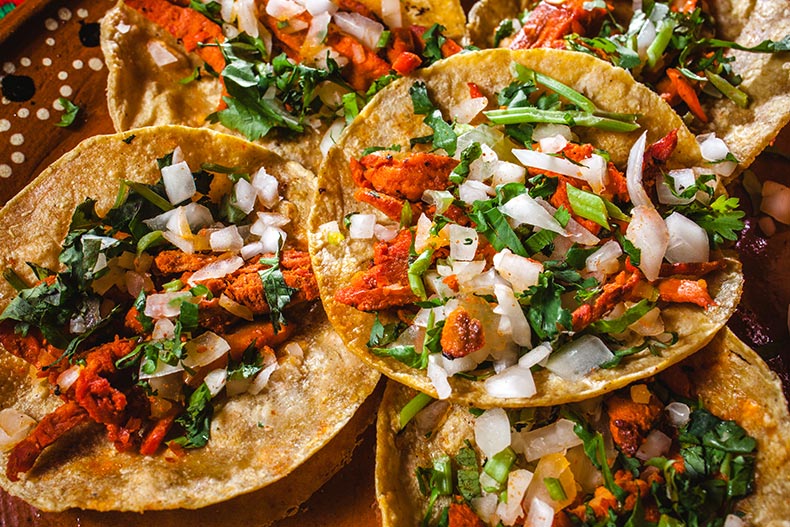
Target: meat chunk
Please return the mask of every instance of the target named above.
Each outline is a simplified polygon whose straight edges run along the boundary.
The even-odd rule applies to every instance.
[[[653,426],[663,409],[659,401],[653,396],[648,404],[637,403],[630,399],[614,395],[605,402],[609,416],[609,427],[615,444],[628,456],[633,456]]]
[[[607,14],[607,9],[595,8],[588,10],[584,8],[585,0],[567,0],[559,4],[551,3],[544,1],[540,2],[530,14],[519,33],[515,37],[510,45],[510,49],[524,49],[544,47],[565,47],[564,36],[574,33],[584,36],[588,33],[588,29],[600,23]]]
[[[658,284],[659,298],[663,301],[677,303],[691,303],[704,308],[716,304],[710,296],[707,287],[707,282],[703,279],[695,280],[672,278],[667,278],[661,280]]]
[[[352,177],[357,185],[364,188],[371,188],[388,195],[413,201],[420,200],[425,190],[446,190],[450,185],[449,175],[459,162],[453,158],[436,154],[415,152],[402,160],[388,155],[369,154],[358,160],[352,158],[351,163]]]
[[[205,253],[188,253],[178,250],[165,250],[156,255],[154,262],[154,267],[161,275],[170,275],[196,271],[216,260],[217,256],[213,254]]]
[[[593,322],[600,319],[604,314],[613,309],[616,304],[628,296],[643,278],[642,272],[635,268],[622,270],[613,280],[603,286],[603,291],[595,300],[592,304],[584,304],[572,312],[573,331],[580,331]]]
[[[481,349],[485,344],[485,339],[482,324],[480,321],[474,318],[462,307],[458,307],[450,313],[442,330],[441,339],[442,353],[451,358],[461,358]]]

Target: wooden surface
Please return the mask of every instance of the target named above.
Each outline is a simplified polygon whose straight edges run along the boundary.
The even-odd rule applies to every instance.
[[[106,71],[99,46],[84,45],[79,32],[90,33],[103,14],[113,3],[107,0],[78,0],[74,1],[29,0],[0,22],[0,76],[26,76],[33,80],[36,92],[29,100],[16,102],[3,98],[0,104],[0,205],[4,204],[48,165],[83,139],[93,135],[113,132],[105,101]],[[363,436],[350,464],[337,475],[306,503],[299,515],[279,523],[278,527],[314,526],[341,527],[347,526],[372,527],[381,525],[373,489],[374,433],[371,427]],[[79,514],[43,514],[4,493],[0,493],[0,526],[25,525],[39,527],[58,527],[79,524]],[[747,280],[747,297],[752,291],[753,303],[759,303],[759,292],[771,290],[766,270],[771,266],[759,266],[759,258]],[[786,171],[790,163],[777,156],[762,159],[756,169],[763,175],[787,183]],[[76,124],[67,128],[56,127],[62,113],[55,102],[60,96],[65,96],[81,108]],[[773,291],[772,320],[783,320],[790,297],[790,286]],[[790,237],[776,240],[769,264],[775,264],[790,256]],[[787,351],[787,347],[771,356],[772,367],[786,373]],[[787,329],[782,323],[780,328],[774,327],[773,342],[787,343]],[[778,144],[788,151],[790,132],[784,131]],[[777,306],[785,306],[780,314]]]

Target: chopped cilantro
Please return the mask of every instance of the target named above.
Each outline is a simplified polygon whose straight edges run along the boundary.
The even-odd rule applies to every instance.
[[[211,403],[211,395],[207,385],[204,381],[189,397],[189,401],[188,406],[185,412],[176,418],[176,422],[184,428],[184,435],[178,437],[172,440],[172,442],[185,448],[199,448],[206,445],[210,437],[210,423],[213,416],[213,407]]]
[[[64,112],[61,116],[60,121],[55,125],[61,127],[68,127],[73,124],[81,108],[64,97],[59,97],[58,100],[59,104],[64,108]]]

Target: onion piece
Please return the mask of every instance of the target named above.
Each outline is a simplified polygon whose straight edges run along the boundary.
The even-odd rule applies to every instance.
[[[538,141],[540,146],[540,151],[547,154],[554,154],[563,150],[569,142],[563,135],[556,135],[554,136],[544,137]]]
[[[271,16],[281,21],[286,21],[297,16],[306,10],[304,6],[292,0],[268,0],[266,3],[266,13]]]
[[[496,525],[498,520],[496,517],[496,511],[498,499],[496,494],[493,493],[489,494],[484,493],[482,496],[471,499],[471,506],[476,515],[482,519],[485,525]]]
[[[601,339],[592,335],[585,335],[559,348],[552,354],[546,364],[546,368],[556,375],[568,380],[579,380],[603,363],[615,357]]]
[[[524,445],[524,449],[523,453],[528,461],[533,461],[550,454],[561,452],[572,447],[583,444],[583,442],[574,432],[575,423],[567,419],[560,419],[551,424],[537,429],[526,431],[522,431],[521,435]]]
[[[334,14],[338,8],[331,0],[305,0],[304,5],[307,11],[314,17],[317,15],[324,13]]]
[[[65,393],[76,381],[79,377],[81,368],[80,364],[74,364],[63,372],[57,377],[56,384],[61,393]]]
[[[252,321],[254,317],[252,310],[248,307],[236,302],[223,293],[219,296],[219,306],[235,316],[245,320]]]
[[[376,222],[376,216],[373,214],[355,214],[350,217],[349,236],[352,239],[373,239]]]
[[[439,425],[442,419],[450,408],[450,404],[446,401],[433,401],[414,416],[413,420],[415,431],[418,435],[425,435],[434,431]]]
[[[256,189],[245,178],[240,178],[238,182],[234,185],[233,192],[235,202],[234,205],[245,214],[249,214],[254,208],[257,195]]]
[[[36,425],[36,421],[31,417],[13,408],[6,408],[0,411],[0,450],[4,451],[8,451],[25,438],[33,429]]]
[[[627,164],[626,175],[627,190],[632,203],[636,207],[642,206],[647,207],[654,207],[644,188],[642,183],[644,158],[646,146],[647,134],[646,130],[631,148]]]
[[[211,363],[226,354],[230,349],[230,345],[221,337],[212,331],[208,331],[193,339],[187,342],[184,346],[186,353],[186,358],[181,361],[186,368],[196,369]]]
[[[244,260],[238,256],[234,256],[229,258],[223,258],[210,263],[192,274],[188,280],[188,284],[193,287],[201,281],[217,278],[221,278],[236,271],[244,265]]]
[[[613,240],[609,240],[595,252],[588,256],[585,262],[585,269],[592,273],[598,277],[604,277],[618,271],[620,266],[618,258],[623,254],[620,244]]]
[[[668,174],[672,180],[675,193],[680,194],[687,188],[695,184],[696,177],[693,169],[682,169],[670,170]],[[664,178],[659,178],[656,182],[656,190],[659,203],[672,205],[677,204],[687,204],[695,200],[693,196],[689,198],[683,198],[677,197],[673,194]]]
[[[485,380],[484,386],[487,393],[493,397],[504,398],[526,398],[531,397],[537,393],[532,374],[529,369],[516,365],[510,367],[499,373]]]
[[[490,195],[494,193],[493,189],[490,186],[478,181],[472,179],[468,179],[459,185],[459,199],[464,202],[470,204],[474,203],[476,201],[483,201],[488,200]]]
[[[375,51],[384,29],[383,25],[375,21],[354,12],[348,12],[342,11],[335,13],[333,18],[335,23],[341,31],[357,39],[366,47],[370,50]]]
[[[512,288],[508,285],[496,284],[494,287],[494,293],[497,299],[498,305],[494,308],[494,312],[507,318],[510,324],[511,337],[516,344],[523,347],[531,348],[531,328],[521,307],[516,299]]]
[[[254,0],[236,0],[235,9],[236,7],[237,21],[239,29],[243,32],[253,37],[258,37],[260,34],[258,23],[258,19],[256,7]],[[267,46],[267,49],[271,49],[271,46]],[[270,4],[273,2],[270,2],[266,5]]]
[[[145,305],[144,314],[149,317],[155,319],[177,317],[180,313],[180,308],[181,302],[190,300],[193,296],[187,290],[182,292],[162,293],[154,294],[147,296]]]
[[[389,241],[393,239],[397,236],[398,231],[397,226],[385,226],[377,223],[374,227],[374,234],[377,240],[384,241]]]
[[[514,525],[519,517],[523,517],[524,513],[522,501],[527,490],[533,478],[533,473],[525,469],[515,469],[508,474],[507,487],[507,498],[506,502],[500,502],[496,511],[503,524],[508,526]]]
[[[652,430],[638,449],[635,455],[637,458],[644,461],[656,457],[662,456],[668,452],[672,443],[672,439],[668,436],[659,430]]]
[[[243,240],[236,225],[230,225],[230,226],[211,232],[209,236],[209,241],[212,251],[219,252],[231,251],[232,252],[239,252],[243,246]]]
[[[581,178],[581,173],[579,167],[573,163],[565,159],[553,156],[537,151],[525,149],[513,149],[512,152],[521,163],[528,167],[553,172],[575,178]]]
[[[346,126],[346,120],[338,118],[329,126],[320,142],[319,149],[325,158],[329,150],[329,149],[337,143],[342,133]]]
[[[497,186],[513,182],[518,183],[525,183],[526,169],[522,166],[505,161],[497,160],[491,163],[493,175],[491,182],[492,186],[497,187]]]
[[[171,204],[176,205],[191,198],[196,192],[196,185],[190,169],[185,160],[181,162],[161,168],[161,173],[166,193]]]
[[[535,365],[543,363],[548,358],[552,351],[551,344],[548,342],[543,342],[519,358],[518,363],[520,367],[528,369]]]
[[[438,399],[446,399],[452,394],[452,389],[448,381],[448,372],[442,367],[441,362],[442,357],[440,353],[429,354],[428,360],[427,375],[436,390]]]
[[[449,224],[450,256],[454,261],[473,261],[478,245],[478,235],[476,230],[471,228],[465,227],[455,224]]]
[[[400,28],[402,24],[401,4],[400,0],[381,0],[381,17],[383,21],[389,29]]]
[[[643,60],[645,60],[647,56],[647,50],[657,36],[656,25],[650,20],[646,20],[637,36],[637,50],[639,57]]]
[[[526,224],[549,230],[563,235],[568,237],[568,233],[552,215],[535,199],[525,193],[512,198],[504,204],[498,207],[501,212],[507,216],[514,219],[518,224]]]
[[[156,65],[160,67],[168,65],[177,62],[178,58],[171,52],[167,48],[163,43],[156,41],[152,41],[148,43],[147,48],[149,54]]]
[[[594,193],[600,195],[609,183],[607,162],[602,156],[593,153],[590,157],[582,160],[580,169],[582,177],[591,187]]]
[[[216,396],[225,386],[227,381],[227,369],[223,368],[218,368],[208,373],[204,379],[204,382],[209,390],[212,398]]]
[[[278,367],[278,363],[276,361],[266,367],[257,374],[247,391],[253,395],[257,395],[267,386],[272,374]]]
[[[449,112],[451,118],[461,124],[467,124],[474,120],[488,105],[488,99],[485,97],[475,97],[467,99],[456,105],[450,108]]]
[[[505,410],[501,408],[495,408],[484,411],[475,421],[474,428],[475,441],[478,447],[482,451],[486,458],[491,458],[498,453],[511,445],[511,432],[509,419]]]
[[[743,519],[735,514],[730,513],[726,516],[725,521],[723,527],[745,527],[746,525]]]
[[[531,502],[528,515],[525,524],[531,527],[551,527],[553,523],[555,512],[553,507],[545,502],[536,497]]]
[[[545,138],[557,136],[563,137],[567,142],[572,140],[573,136],[571,129],[569,126],[561,124],[547,123],[540,123],[535,126],[532,137],[533,141],[539,141]]]
[[[639,268],[648,280],[652,282],[658,278],[661,264],[664,258],[669,242],[669,232],[665,221],[651,204],[650,206],[636,206],[632,212],[632,219],[627,228],[625,237],[635,245],[641,252],[641,256]]]
[[[669,236],[665,257],[671,263],[702,262],[709,262],[709,239],[706,231],[693,221],[677,212],[674,212],[664,220]]]
[[[667,405],[665,409],[669,420],[672,425],[678,428],[684,426],[689,422],[691,410],[690,410],[689,406],[683,403],[675,401]]]
[[[587,229],[571,217],[565,227],[566,234],[562,234],[574,242],[584,245],[589,246],[597,245],[600,241],[600,239]],[[541,198],[534,200],[552,216],[556,213],[557,209],[549,203]]]
[[[512,285],[514,291],[519,292],[524,291],[530,287],[538,284],[539,275],[543,270],[543,265],[539,262],[513,253],[506,248],[494,255],[493,260],[494,267],[499,274]]]
[[[736,170],[737,166],[736,162],[725,160],[730,152],[729,148],[723,140],[716,137],[715,133],[698,135],[696,138],[702,157],[706,160],[714,163],[711,168],[715,173],[723,177],[728,177]]]

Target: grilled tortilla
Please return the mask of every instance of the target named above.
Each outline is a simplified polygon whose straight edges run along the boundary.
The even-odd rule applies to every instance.
[[[423,123],[423,116],[414,114],[409,92],[415,82],[424,82],[433,102],[446,117],[450,109],[469,99],[469,83],[473,84],[490,100],[511,83],[512,64],[517,63],[550,76],[591,98],[598,107],[609,112],[639,113],[640,130],[629,133],[613,133],[592,128],[574,127],[580,139],[606,151],[615,165],[623,166],[636,136],[646,129],[648,144],[677,129],[677,144],[670,162],[694,167],[699,154],[694,138],[683,126],[678,116],[652,92],[635,82],[625,71],[588,56],[545,49],[524,51],[492,50],[453,57],[431,68],[390,86],[362,112],[360,119],[351,124],[340,141],[329,153],[319,175],[319,197],[316,201],[310,219],[311,251],[323,302],[331,321],[350,349],[387,376],[436,397],[438,393],[423,364],[421,369],[405,362],[420,360],[420,345],[415,340],[411,356],[402,361],[395,357],[395,350],[376,348],[372,332],[377,319],[376,313],[362,311],[339,301],[337,297],[354,284],[364,284],[374,256],[375,239],[350,239],[343,227],[336,234],[325,228],[335,221],[340,225],[354,213],[378,213],[378,221],[397,229],[385,215],[354,197],[357,190],[350,163],[363,157],[363,151],[371,147],[384,148],[383,158],[403,159],[411,139],[426,136],[432,130]],[[678,336],[674,343],[654,354],[645,349],[610,369],[596,369],[581,377],[563,378],[543,368],[533,372],[537,393],[529,397],[500,397],[491,395],[485,388],[485,376],[465,375],[449,376],[450,400],[484,407],[542,406],[583,399],[621,387],[637,379],[652,375],[695,352],[707,343],[725,323],[738,303],[742,282],[739,263],[726,259],[725,267],[705,277],[714,301],[706,310],[687,304],[670,304],[662,309],[666,331]],[[395,323],[402,314],[381,318],[382,323]],[[407,318],[418,310],[408,305],[402,308]],[[388,145],[400,145],[401,152],[387,151]],[[413,343],[398,339],[393,345]],[[378,189],[367,190],[369,195],[377,195]],[[400,288],[408,293],[409,283]],[[415,214],[408,226],[418,220]]]
[[[314,303],[299,314],[299,329],[291,338],[304,352],[303,360],[282,360],[259,395],[245,393],[217,403],[206,447],[183,450],[177,457],[163,455],[162,447],[152,456],[117,451],[100,425],[89,423],[72,430],[43,452],[32,469],[14,483],[4,474],[10,453],[2,454],[2,487],[44,511],[59,511],[74,507],[99,510],[134,511],[204,507],[259,489],[282,479],[332,439],[350,419],[375,386],[378,376],[345,350],[319,305]],[[53,269],[58,268],[58,255],[74,209],[87,197],[94,198],[100,215],[108,210],[117,196],[121,179],[152,184],[161,178],[155,160],[180,147],[186,162],[196,169],[203,163],[213,163],[247,173],[264,166],[276,179],[291,221],[286,228],[291,248],[306,247],[305,223],[315,181],[310,171],[254,144],[208,130],[170,126],[88,139],[56,162],[1,210],[2,267],[13,269],[22,279],[35,282],[26,262]],[[63,404],[44,379],[36,378],[26,363],[4,350],[0,355],[0,404],[39,420]],[[5,280],[0,285],[0,308],[5,309],[16,294]],[[324,481],[327,476],[314,475],[314,479]]]
[[[143,126],[170,124],[213,128],[232,133],[240,133],[216,123],[212,124],[205,119],[220,108],[223,86],[218,77],[202,71],[199,79],[184,83],[205,61],[194,51],[188,53],[182,43],[164,29],[121,1],[105,15],[102,21],[101,45],[109,72],[107,96],[110,115],[117,132]],[[257,141],[290,160],[295,161],[316,172],[321,160],[319,145],[333,119],[324,114],[322,126],[305,125],[303,134],[281,129],[272,130]],[[459,3],[455,0],[403,1],[401,5],[403,28],[418,25],[428,28],[435,23],[443,24],[448,38],[460,39],[464,32],[465,16]],[[150,52],[150,46],[164,47],[176,60],[171,63],[157,65]],[[380,2],[373,0],[348,3],[381,14]],[[224,63],[221,56],[213,65],[216,73],[220,73]],[[260,3],[259,12],[264,10],[264,3]],[[185,8],[173,7],[180,10],[192,11]],[[367,88],[360,90],[363,96]]]
[[[786,68],[788,53],[767,54],[727,49],[725,56],[735,60],[728,64],[743,81],[737,86],[751,99],[747,107],[741,107],[726,97],[701,97],[702,109],[710,119],[707,124],[696,121],[700,133],[714,132],[727,143],[731,152],[740,162],[736,174],[749,165],[762,150],[771,143],[790,118],[790,74]],[[747,0],[705,1],[715,21],[716,38],[731,41],[746,47],[756,46],[765,40],[782,41],[790,34],[790,21],[786,15],[790,2],[783,0],[771,2],[752,2]],[[468,28],[471,41],[483,49],[493,47],[496,30],[502,20],[519,17],[525,8],[532,9],[538,2],[517,0],[513,1],[481,0],[470,10]],[[614,19],[627,25],[633,13],[630,2],[609,2],[614,8]],[[643,82],[649,81],[637,76]]]
[[[780,381],[761,358],[725,328],[704,349],[658,376],[672,386],[671,379],[680,377],[690,379],[692,399],[698,397],[705,409],[722,420],[733,420],[756,440],[755,482],[750,494],[736,503],[735,510],[744,514],[743,519],[747,525],[776,526],[785,525],[790,513],[790,508],[784,498],[790,490],[790,439],[790,416]],[[447,455],[452,458],[466,445],[480,452],[475,442],[474,424],[475,418],[468,408],[452,404],[443,410],[436,408],[426,411],[429,424],[419,425],[420,415],[402,429],[400,411],[416,392],[389,382],[379,413],[378,421],[376,478],[377,498],[382,511],[383,525],[391,526],[420,523],[428,510],[428,497],[420,492],[415,475],[417,467],[431,467],[440,456]],[[438,512],[450,502],[450,498],[441,497],[431,517],[435,519]],[[629,399],[629,390],[624,390],[621,397]],[[629,514],[624,514],[619,521],[625,522]],[[517,463],[523,468],[523,456]]]

